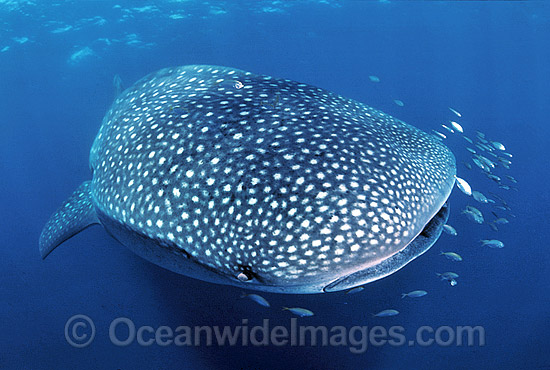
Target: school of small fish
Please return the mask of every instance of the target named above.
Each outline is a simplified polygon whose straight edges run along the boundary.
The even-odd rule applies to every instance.
[[[516,191],[517,180],[510,174],[498,174],[494,172],[510,170],[512,164],[511,159],[513,155],[505,151],[506,147],[503,143],[489,139],[487,135],[480,131],[476,131],[474,139],[465,135],[463,126],[454,120],[450,120],[447,124],[441,125],[447,132],[461,136],[469,146],[464,146],[470,157],[471,162],[462,161],[468,172],[476,168],[486,177],[497,185],[499,189]],[[499,230],[499,226],[509,224],[509,217],[515,217],[510,211],[512,210],[507,201],[501,196],[493,192],[484,193],[478,190],[474,190],[470,184],[463,178],[456,176],[456,186],[466,195],[473,198],[480,206],[467,205],[461,212],[469,221],[478,224],[486,224],[495,232]],[[458,275],[454,272],[436,273],[441,280],[446,281],[452,286],[456,286]],[[481,246],[498,249],[504,247],[504,243],[496,239],[480,239]],[[441,251],[441,255],[454,262],[460,262],[464,259],[457,253],[452,251],[445,252]],[[454,236],[458,235],[456,228],[446,224],[442,230],[447,234]],[[448,109],[460,119],[463,115],[452,107]],[[442,134],[434,130],[434,135],[439,138],[445,138]],[[489,219],[485,218],[490,214],[495,218]],[[487,207],[487,211],[476,208]],[[508,215],[502,215],[504,211]]]

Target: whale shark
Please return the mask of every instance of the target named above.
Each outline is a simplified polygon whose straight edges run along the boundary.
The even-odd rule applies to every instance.
[[[53,215],[45,225],[39,240],[40,255],[45,258],[60,244],[91,225],[101,224],[110,235],[141,257],[174,272],[205,281],[271,292],[302,294],[339,291],[375,281],[394,273],[425,252],[436,242],[449,215],[448,199],[456,179],[456,165],[454,155],[438,138],[370,106],[311,85],[221,66],[190,65],[163,69],[143,78],[119,94],[106,114],[90,151],[91,180],[85,181]]]

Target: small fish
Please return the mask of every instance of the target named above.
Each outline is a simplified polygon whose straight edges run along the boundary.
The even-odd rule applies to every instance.
[[[441,274],[436,273],[436,275],[440,277],[442,279],[440,280],[444,280],[448,281],[451,286],[454,286],[459,283],[455,280],[458,278],[458,274],[457,274],[453,272],[445,272]]]
[[[490,173],[485,173],[486,176],[490,179],[498,183],[502,180],[501,179],[500,177]]]
[[[510,207],[508,207],[501,205],[495,205],[494,208],[500,210],[504,211],[508,211],[511,210]]]
[[[511,163],[507,163],[501,162],[502,166],[507,169],[509,170],[510,168]]]
[[[457,232],[455,228],[447,224],[446,223],[443,227],[443,231],[448,234],[454,236],[458,235],[457,234]]]
[[[231,88],[240,89],[244,87],[244,85],[241,81],[230,79],[220,79],[215,82],[214,81],[214,85],[218,85],[223,88]]]
[[[468,137],[464,135],[463,134],[463,138],[471,144],[473,145],[474,144],[473,140]]]
[[[468,205],[467,207],[466,205],[466,210],[473,213],[478,216],[482,218],[483,218],[483,215],[481,211],[475,207]]]
[[[441,278],[441,280],[445,280],[449,282],[451,286],[455,286],[457,285],[457,281],[456,280],[459,276],[459,275],[453,272],[446,272],[441,274],[437,273],[435,274]]]
[[[489,225],[489,226],[493,231],[498,232],[498,227],[492,222],[491,222],[487,224]]]
[[[468,150],[470,153],[475,154],[477,153],[476,150],[468,147],[465,149]]]
[[[461,113],[460,113],[456,110],[450,107],[449,106],[449,110],[459,117],[462,117]]]
[[[457,187],[465,194],[469,196],[473,195],[472,194],[472,190],[470,185],[463,179],[456,176],[455,175]]]
[[[248,298],[262,306],[266,307],[270,307],[270,305],[268,301],[264,298],[261,296],[257,294],[249,294],[243,293],[241,296],[241,298],[248,297]]]
[[[506,190],[510,190],[513,188],[507,185],[501,184],[500,183],[499,188]]]
[[[458,262],[463,260],[461,256],[458,254],[454,252],[441,252],[441,255],[443,255],[447,258],[453,261],[457,261]]]
[[[485,134],[479,131],[476,131],[476,135],[480,138],[485,138]]]
[[[374,75],[369,75],[371,76],[368,76],[371,82],[375,82],[376,83],[380,82],[380,81],[379,77],[378,77]]]
[[[405,106],[404,105],[403,101],[396,99],[394,101],[395,104],[401,107]]]
[[[506,204],[506,200],[497,194],[493,192],[490,192],[491,196],[492,196],[500,201],[504,204]]]
[[[501,143],[496,141],[492,141],[491,143],[495,149],[497,149],[503,151],[505,150],[505,146]]]
[[[475,200],[481,203],[489,203],[489,201],[487,197],[485,195],[478,191],[472,191],[472,195]]]
[[[397,315],[400,313],[396,310],[392,309],[387,309],[375,314],[372,315],[375,317],[388,317]]]
[[[435,130],[432,130],[433,134],[439,138],[444,139],[446,139],[446,135]]]
[[[484,166],[480,167],[487,173],[490,173],[491,171],[495,166],[495,164],[491,161],[486,158],[479,155],[477,155],[477,160]]]
[[[504,175],[513,183],[517,183],[517,181],[513,176],[509,175]]]
[[[475,146],[481,151],[485,151],[487,150],[485,146],[479,143],[476,143]]]
[[[479,211],[477,212],[467,209],[462,211],[462,214],[465,214],[468,218],[469,220],[479,224],[482,224],[484,221],[483,215]]]
[[[501,203],[502,201],[502,206],[504,207],[506,211],[510,211],[513,209],[507,204],[508,203],[502,200]]]
[[[472,157],[472,161],[473,161],[475,165],[481,169],[486,172],[490,172],[490,168],[483,163],[481,161],[474,157]]]
[[[505,152],[501,152],[503,153],[499,153],[506,156],[510,158],[514,157],[513,156],[512,154]]]
[[[287,310],[296,315],[300,317],[307,317],[312,316],[315,314],[313,312],[309,310],[304,308],[292,307],[291,308],[287,307],[283,307],[283,310]]]
[[[459,275],[453,272],[446,272],[444,273],[437,273],[435,274],[441,278],[441,280],[446,280],[455,279],[459,277]]]
[[[485,140],[486,139],[479,138],[480,142],[476,143],[481,147],[482,147],[484,151],[491,152],[495,149],[491,146],[487,144],[489,144],[489,141]]]
[[[463,133],[463,129],[461,125],[454,121],[450,121],[452,128],[461,133]]]
[[[484,144],[486,144],[490,142],[484,137],[486,136],[480,136],[478,133],[477,138],[479,141],[480,142]]]
[[[407,293],[402,293],[402,298],[408,297],[412,298],[416,298],[421,297],[427,295],[427,292],[423,290],[417,290]]]
[[[490,143],[486,143],[482,145],[485,149],[488,152],[492,152],[494,149],[495,148],[489,145],[488,144]]]
[[[496,156],[497,160],[504,166],[509,166],[507,167],[511,166],[512,162],[510,160],[500,157]],[[492,152],[491,154],[493,154]]]
[[[467,169],[470,170],[472,169],[472,167],[470,163],[466,162],[462,162]]]
[[[353,294],[361,292],[361,291],[365,289],[364,288],[363,286],[358,286],[353,288],[348,291],[347,290],[347,294]]]
[[[479,155],[477,155],[477,158],[487,166],[491,168],[495,168],[495,163],[487,158],[483,156]]]
[[[494,224],[499,225],[508,224],[509,222],[510,221],[505,218],[501,217],[498,218],[493,221]]]
[[[504,243],[502,241],[496,240],[492,239],[494,240],[481,240],[482,246],[487,246],[491,248],[502,248],[504,247]]]
[[[454,133],[454,130],[447,126],[443,124],[441,126],[445,129],[451,133]]]

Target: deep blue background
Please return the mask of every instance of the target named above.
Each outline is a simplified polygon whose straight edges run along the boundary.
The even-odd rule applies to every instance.
[[[486,368],[550,368],[550,316],[549,209],[550,23],[550,6],[542,2],[330,2],[297,1],[285,3],[258,2],[159,3],[150,11],[129,10],[140,2],[125,3],[95,2],[16,6],[0,3],[0,48],[11,47],[0,55],[0,243],[0,321],[0,368],[74,369],[233,369]],[[394,275],[369,285],[359,295],[334,294],[298,296],[263,294],[273,305],[268,310],[240,297],[240,289],[209,284],[173,274],[140,259],[109,237],[100,227],[88,229],[57,249],[45,262],[39,259],[37,240],[42,227],[50,215],[80,183],[90,178],[88,167],[89,147],[113,98],[112,77],[118,73],[127,85],[161,67],[199,63],[224,65],[310,83],[369,104],[427,131],[452,118],[449,105],[463,112],[462,124],[471,138],[476,129],[503,143],[514,156],[511,174],[519,180],[519,192],[498,190],[513,205],[515,217],[496,234],[485,225],[472,224],[459,212],[467,204],[475,204],[456,189],[451,197],[451,223],[459,231],[459,237],[444,236],[428,253]],[[272,326],[289,324],[290,314],[279,309],[283,305],[308,307],[317,315],[299,320],[300,325],[404,325],[409,337],[421,325],[482,325],[487,333],[485,347],[370,347],[365,354],[353,355],[347,348],[235,347],[116,347],[108,341],[107,328],[114,317],[127,316],[138,325],[238,325],[246,317],[252,326],[269,317]],[[62,334],[66,319],[79,312],[94,319],[98,334],[93,344],[85,349],[71,348]],[[466,158],[463,139],[451,138],[447,141],[458,157],[459,174],[484,193],[497,189],[494,184],[475,171],[468,171],[459,163]],[[459,272],[459,285],[452,287],[436,278],[435,272]],[[487,237],[501,239],[507,246],[499,250],[481,248],[478,241]],[[95,54],[74,64],[67,59],[82,47],[90,47]],[[400,293],[423,288],[430,294],[418,300],[400,300]],[[402,312],[394,318],[373,319],[370,313],[393,307]],[[460,264],[438,256],[441,250],[455,250],[465,258]],[[74,29],[61,33],[50,33],[67,23]],[[380,76],[381,83],[370,83],[368,75]],[[12,38],[25,36],[30,39],[22,45]],[[186,15],[182,20],[167,17],[175,13]],[[399,108],[392,99],[401,99],[406,105]]]

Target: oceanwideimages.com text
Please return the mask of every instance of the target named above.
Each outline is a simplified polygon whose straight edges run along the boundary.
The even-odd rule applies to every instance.
[[[299,346],[348,347],[351,353],[360,354],[366,352],[370,346],[377,347],[389,345],[397,347],[402,346],[485,346],[485,329],[481,326],[443,326],[437,327],[419,326],[411,336],[402,325],[386,327],[378,325],[374,326],[316,326],[299,324],[297,318],[291,318],[287,325],[272,326],[269,319],[263,319],[262,325],[251,325],[248,319],[243,319],[240,326],[188,326],[184,325],[173,327],[164,325],[155,327],[147,325],[137,326],[129,317],[119,317],[111,321],[105,333],[113,345],[123,347],[133,345],[148,346]],[[68,320],[65,326],[65,336],[68,343],[74,347],[80,348],[91,345],[96,335],[95,324],[87,315],[75,315]]]

